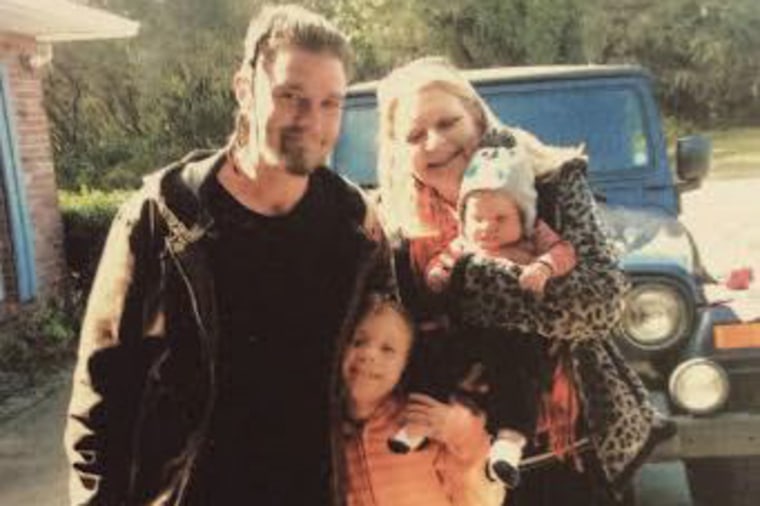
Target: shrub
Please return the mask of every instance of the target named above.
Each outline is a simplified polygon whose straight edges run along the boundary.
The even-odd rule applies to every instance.
[[[76,291],[75,298],[84,299],[89,291],[108,232],[110,224],[119,207],[129,196],[130,192],[123,190],[110,191],[92,190],[85,188],[78,192],[60,191],[59,194],[64,226],[64,245],[66,260],[72,279],[72,288]]]
[[[13,375],[23,377],[26,384],[31,384],[74,356],[79,328],[79,312],[70,307],[70,300],[62,297],[37,304],[34,308],[23,311],[9,322],[4,322],[0,332],[0,372],[9,377]]]

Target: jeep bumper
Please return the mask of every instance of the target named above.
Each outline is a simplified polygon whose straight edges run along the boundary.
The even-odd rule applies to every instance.
[[[697,417],[685,415],[677,415],[672,417],[678,428],[676,435],[660,444],[652,453],[649,461],[662,461],[680,459],[711,457],[734,457],[760,455],[760,414],[748,413],[725,413],[706,417]]]

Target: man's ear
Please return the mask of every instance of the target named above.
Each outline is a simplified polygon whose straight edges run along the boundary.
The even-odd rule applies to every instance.
[[[232,86],[237,102],[240,107],[243,107],[251,103],[253,96],[252,75],[246,75],[241,72],[237,72],[233,78]]]

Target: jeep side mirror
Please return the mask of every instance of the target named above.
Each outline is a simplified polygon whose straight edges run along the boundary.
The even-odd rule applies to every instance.
[[[712,152],[711,142],[709,138],[703,135],[691,135],[677,139],[676,154],[676,168],[677,174],[680,180],[678,188],[682,191],[686,191],[698,188],[709,170]]]

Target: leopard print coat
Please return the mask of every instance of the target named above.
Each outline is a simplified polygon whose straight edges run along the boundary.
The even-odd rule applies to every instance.
[[[628,279],[618,266],[616,254],[607,240],[604,226],[598,215],[592,194],[585,177],[586,161],[581,156],[563,164],[558,170],[541,176],[537,181],[539,196],[539,215],[576,248],[578,266],[567,276],[549,280],[543,299],[519,288],[516,273],[485,257],[473,255],[462,258],[455,268],[450,288],[451,316],[458,325],[466,327],[493,328],[532,334],[551,340],[560,340],[569,356],[583,409],[584,420],[603,475],[614,488],[624,484],[652,447],[655,413],[645,388],[636,374],[625,361],[611,339],[618,326],[623,311],[623,297],[629,287]]]

